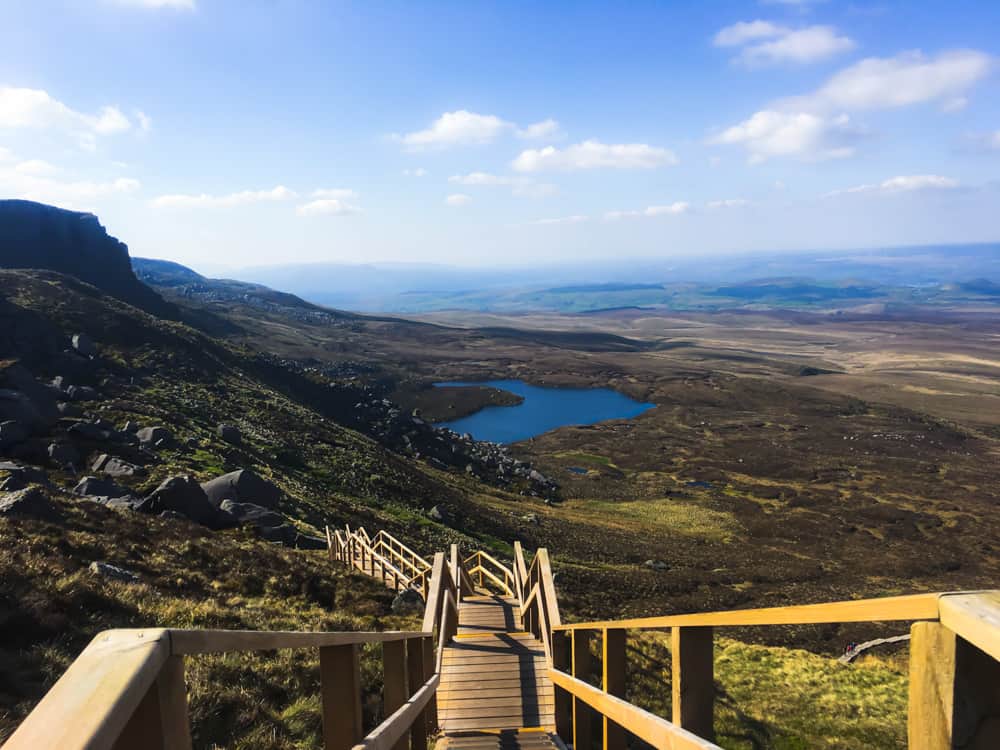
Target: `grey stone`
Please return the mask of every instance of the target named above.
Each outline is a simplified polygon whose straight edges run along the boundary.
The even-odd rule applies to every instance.
[[[73,436],[84,440],[93,441],[103,441],[108,439],[109,433],[97,425],[87,422],[81,422],[74,423],[68,430],[68,433]]]
[[[129,494],[129,490],[120,486],[113,481],[92,476],[86,476],[72,489],[75,494],[86,496],[101,496],[109,498],[116,498],[123,497]]]
[[[22,442],[28,438],[29,432],[26,426],[20,422],[15,420],[7,420],[0,423],[0,448],[12,446]]]
[[[237,426],[229,424],[220,424],[217,429],[217,433],[220,438],[229,443],[236,445],[240,445],[242,442],[242,435],[241,431]]]
[[[25,488],[28,484],[21,473],[17,473],[8,476],[0,482],[0,492],[14,492]]]
[[[90,337],[83,333],[79,333],[72,336],[72,345],[74,350],[83,356],[90,357],[96,355],[96,349],[93,342]]]
[[[161,426],[141,428],[135,433],[141,443],[146,447],[155,446],[161,441],[165,441],[169,442],[173,437],[172,432],[165,427]]]
[[[8,493],[0,498],[0,516],[18,518],[30,518],[48,521],[56,521],[60,519],[61,515],[58,509],[45,493],[37,487],[31,487]]]
[[[71,385],[66,390],[66,396],[73,401],[92,401],[99,399],[99,394],[95,388],[88,386],[83,386]]]
[[[266,527],[279,526],[285,522],[285,517],[274,511],[256,504],[235,502],[226,498],[218,507],[221,512],[229,516],[236,525],[248,524]]]
[[[423,612],[425,605],[424,600],[420,593],[413,589],[406,589],[399,592],[393,600],[391,606],[392,614],[403,615],[419,614]]]
[[[60,466],[73,465],[79,460],[79,455],[76,449],[72,445],[64,443],[53,443],[48,446],[47,451],[50,459]]]
[[[140,429],[140,425],[136,422],[132,420],[128,420],[121,429],[121,431],[131,433],[137,433]]]
[[[295,528],[287,524],[271,527],[258,527],[260,537],[267,541],[281,543],[290,546],[294,545],[298,533]]]
[[[295,536],[294,547],[298,549],[321,550],[325,550],[328,548],[327,539],[299,533]]]
[[[209,501],[201,487],[192,476],[172,476],[162,482],[157,489],[144,499],[140,509],[145,512],[157,514],[165,510],[173,510],[198,523],[210,526],[216,521],[217,511]]]
[[[202,484],[202,488],[214,506],[220,507],[222,501],[227,499],[242,503],[250,503],[270,509],[277,509],[282,495],[281,490],[274,484],[260,477],[250,469],[241,469],[221,476]]]
[[[112,564],[98,561],[93,561],[89,567],[89,571],[93,574],[108,579],[126,583],[136,583],[140,581],[139,576],[132,572]]]
[[[440,505],[434,505],[427,513],[428,518],[434,521],[448,525],[449,525],[453,522],[453,518],[450,512],[444,507]]]
[[[179,520],[187,522],[190,521],[186,517],[176,511],[166,510],[167,511],[162,511],[159,515],[160,518],[167,520]]]
[[[67,402],[59,402],[57,405],[57,409],[60,415],[64,417],[68,417],[77,418],[83,416],[83,410],[77,405]]]
[[[643,563],[644,567],[654,570],[659,571],[667,570],[668,566],[665,562],[658,560],[654,560],[650,559]]]
[[[147,473],[143,468],[108,454],[101,454],[92,466],[92,471],[101,473],[115,477],[130,477],[135,476],[139,477],[143,476]]]

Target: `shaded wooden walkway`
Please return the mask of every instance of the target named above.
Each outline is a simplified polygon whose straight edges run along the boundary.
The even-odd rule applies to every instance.
[[[463,750],[543,750],[554,745],[549,733],[555,730],[553,685],[549,677],[543,643],[524,630],[517,600],[494,595],[466,596],[459,608],[458,634],[444,649],[438,700],[439,722],[445,737],[439,746]]]

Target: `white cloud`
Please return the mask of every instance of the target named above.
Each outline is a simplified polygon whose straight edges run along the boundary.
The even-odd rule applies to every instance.
[[[708,141],[713,144],[741,145],[748,151],[750,163],[760,163],[772,157],[791,157],[807,160],[820,160],[849,157],[854,153],[854,144],[863,133],[852,125],[848,116],[825,117],[807,112],[783,112],[772,110],[764,110],[756,113],[747,120],[729,128]]]
[[[690,211],[690,203],[678,201],[671,204],[651,206],[641,210],[615,211],[605,212],[604,219],[608,221],[612,221],[626,218],[649,217],[653,217],[665,215],[679,215]]]
[[[344,200],[339,198],[325,198],[323,199],[318,199],[297,207],[296,212],[299,216],[332,215],[348,215],[360,213],[361,209],[354,205],[348,203]]]
[[[453,146],[489,143],[505,132],[514,128],[513,124],[493,115],[484,115],[462,110],[444,113],[426,129],[395,137],[410,149],[441,148]]]
[[[721,47],[739,46],[751,41],[780,36],[788,31],[787,27],[781,26],[768,21],[755,20],[750,22],[739,22],[723,28],[713,38],[714,45]]]
[[[494,185],[512,185],[524,180],[523,178],[500,176],[489,173],[481,172],[473,172],[466,175],[453,175],[448,178],[448,182],[469,186]]]
[[[13,153],[8,149],[0,146],[0,162],[7,161],[13,159]]]
[[[893,177],[876,184],[867,184],[832,192],[829,196],[864,193],[890,194],[929,190],[947,190],[959,188],[960,184],[956,179],[938,175],[908,175]]]
[[[151,205],[158,208],[228,208],[262,202],[271,202],[291,199],[296,197],[296,193],[283,186],[278,186],[270,190],[252,191],[248,190],[230,194],[217,196],[206,194],[175,194],[159,196],[152,201]]]
[[[404,169],[402,173],[405,176],[420,178],[426,176],[428,173],[428,171],[421,167],[410,169]]]
[[[743,199],[724,199],[720,200],[710,201],[706,204],[709,209],[720,209],[744,207],[749,205],[750,201]]]
[[[465,175],[453,175],[449,177],[449,182],[466,186],[507,186],[512,188],[512,194],[521,197],[541,198],[553,195],[557,192],[556,186],[548,183],[536,183],[530,178],[522,176],[506,176],[483,172],[473,172]]]
[[[522,129],[518,130],[517,134],[520,138],[535,140],[556,138],[560,136],[560,126],[558,122],[551,118],[529,125]]]
[[[357,194],[354,190],[341,188],[335,189],[321,189],[314,190],[311,194],[311,197],[321,199],[349,199],[356,198]]]
[[[134,126],[118,107],[106,106],[93,115],[75,111],[43,90],[37,89],[10,87],[0,87],[0,128],[19,129],[45,129],[60,130],[74,135],[85,149],[92,150],[96,145],[96,136],[108,136],[128,131]],[[149,119],[143,114],[139,126]]]
[[[670,150],[643,144],[605,144],[593,139],[561,149],[550,146],[540,149],[529,149],[522,152],[512,163],[513,168],[520,172],[531,172],[551,170],[566,171],[600,168],[631,169],[647,169],[677,164],[677,158]]]
[[[59,169],[50,163],[39,159],[33,159],[17,163],[13,169],[22,174],[40,176],[50,176],[59,172]]]
[[[588,221],[588,217],[584,215],[570,215],[572,216],[544,219],[527,222],[528,225],[553,225],[574,224]]]
[[[458,193],[456,194],[452,194],[446,197],[444,201],[446,205],[454,207],[460,207],[468,204],[472,199],[470,195]]]
[[[61,180],[53,177],[61,172],[57,167],[41,160],[26,160],[11,166],[0,167],[0,192],[6,196],[41,202],[79,210],[92,210],[101,199],[134,193],[142,187],[137,179],[121,178],[109,181],[75,180]],[[1,152],[0,160],[5,161]]]
[[[116,4],[129,7],[152,9],[169,8],[173,9],[192,10],[196,10],[196,4],[195,0],[113,0]]]
[[[819,90],[810,95],[786,101],[786,108],[808,111],[852,111],[890,109],[928,102],[937,101],[945,105],[955,102],[989,73],[994,64],[993,59],[985,53],[973,50],[959,50],[940,53],[934,57],[929,57],[918,51],[905,52],[892,58],[868,58],[850,66],[833,75]]]
[[[138,122],[140,130],[143,132],[147,132],[151,130],[152,126],[152,119],[141,110],[136,110],[134,114]]]
[[[779,63],[810,63],[826,59],[854,48],[855,44],[850,38],[839,34],[832,26],[817,25],[796,29],[761,20],[740,22],[721,29],[713,39],[714,46],[727,47],[742,46],[742,51],[735,60],[749,66],[756,66]]]

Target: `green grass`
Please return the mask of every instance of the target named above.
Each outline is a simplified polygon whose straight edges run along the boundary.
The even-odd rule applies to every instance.
[[[563,515],[598,524],[636,531],[638,533],[650,533],[667,535],[676,534],[724,542],[728,542],[738,533],[740,526],[732,515],[706,507],[696,502],[672,498],[663,498],[616,502],[599,499],[573,500],[565,504]]]

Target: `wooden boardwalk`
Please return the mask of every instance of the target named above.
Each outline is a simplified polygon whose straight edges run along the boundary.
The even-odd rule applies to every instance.
[[[553,740],[549,733],[555,730],[554,706],[554,689],[548,674],[543,644],[531,634],[524,631],[517,600],[494,595],[466,596],[459,608],[458,634],[444,649],[438,700],[439,721],[445,738],[437,747],[458,750],[544,750],[553,746]]]

